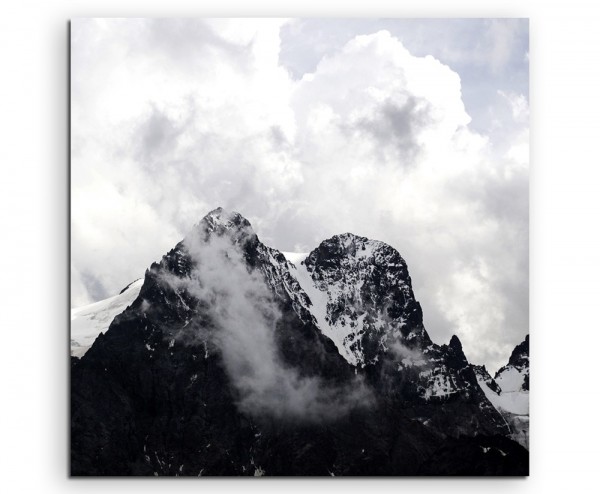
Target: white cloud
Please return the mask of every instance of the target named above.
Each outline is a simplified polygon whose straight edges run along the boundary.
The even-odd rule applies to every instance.
[[[280,20],[202,21],[128,21],[75,21],[73,25],[73,302],[86,299],[80,274],[89,273],[110,294],[140,275],[150,262],[174,245],[203,214],[220,205],[248,216],[262,240],[282,250],[311,249],[327,236],[346,231],[386,241],[398,249],[408,262],[418,299],[423,303],[426,326],[435,342],[447,341],[453,332],[462,338],[467,356],[474,361],[498,366],[527,330],[527,256],[528,111],[526,97],[504,89],[501,94],[509,103],[510,113],[495,115],[499,125],[494,134],[482,135],[470,130],[458,73],[432,57],[415,57],[387,30],[355,37],[338,50],[328,51],[311,73],[296,81],[278,62]],[[507,63],[507,36],[502,23],[494,36],[496,64]]]

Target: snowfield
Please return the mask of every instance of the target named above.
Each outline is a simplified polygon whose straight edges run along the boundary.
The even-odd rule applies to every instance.
[[[71,309],[71,355],[79,358],[83,356],[91,346],[100,333],[104,333],[107,330],[115,316],[123,312],[138,296],[144,280],[140,279],[130,284],[122,293],[104,300],[78,308]]]
[[[501,414],[507,422],[512,432],[511,437],[516,441],[529,450],[529,391],[522,388],[526,376],[529,372],[528,368],[518,369],[511,365],[508,365],[498,374],[494,380],[500,389],[499,394],[490,388],[484,377],[480,373],[476,373],[478,384],[488,399],[492,404]]]
[[[525,375],[522,371],[514,367],[510,366],[505,369],[498,375],[495,378],[496,383],[498,384],[504,393],[508,393],[519,392],[523,386]]]
[[[529,392],[522,390],[505,390],[500,383],[500,379],[495,381],[501,386],[502,392],[500,395],[491,390],[485,382],[477,375],[478,382],[481,388],[488,399],[498,410],[508,412],[517,415],[529,415]],[[515,371],[517,369],[511,369]]]

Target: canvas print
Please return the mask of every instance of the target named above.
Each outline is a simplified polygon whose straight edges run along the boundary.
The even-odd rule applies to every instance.
[[[527,19],[245,19],[75,19],[70,23],[71,181],[70,473],[75,476],[523,476],[529,473],[528,179],[529,158],[529,36]]]

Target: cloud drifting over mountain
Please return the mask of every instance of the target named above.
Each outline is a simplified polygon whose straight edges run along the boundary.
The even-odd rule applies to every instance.
[[[346,231],[385,241],[399,250],[409,265],[416,295],[423,305],[426,327],[434,340],[441,342],[458,333],[469,360],[494,365],[503,361],[528,329],[528,97],[506,86],[497,87],[486,132],[473,130],[463,100],[461,75],[432,56],[415,56],[388,29],[354,37],[323,52],[313,71],[299,76],[281,62],[282,32],[293,28],[294,21],[266,20],[130,20],[75,20],[72,25],[72,267],[73,306],[116,293],[184,235],[208,211],[217,206],[237,210],[250,219],[259,237],[281,250],[308,252],[322,239]],[[511,25],[489,24],[487,35],[494,38],[491,73],[497,73],[514,58],[526,59],[505,39],[523,24]],[[294,51],[283,46],[288,62]]]
[[[354,409],[370,406],[373,400],[370,390],[358,378],[350,385],[336,385],[326,382],[317,375],[303,376],[298,370],[282,361],[275,339],[276,328],[281,319],[281,312],[260,272],[249,270],[242,251],[242,245],[233,243],[229,238],[213,236],[205,240],[202,235],[192,234],[185,238],[185,247],[195,265],[189,278],[161,273],[161,280],[177,292],[183,290],[205,305],[206,311],[201,320],[193,320],[176,336],[186,343],[203,343],[206,349],[216,349],[222,357],[230,381],[238,394],[237,400],[240,409],[260,418],[267,416],[294,421],[325,422],[342,417]],[[208,325],[205,316],[210,319]]]

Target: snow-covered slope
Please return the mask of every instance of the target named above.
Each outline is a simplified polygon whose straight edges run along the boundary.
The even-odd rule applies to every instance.
[[[529,392],[521,390],[506,391],[500,387],[498,391],[494,391],[490,382],[489,374],[486,376],[480,372],[476,372],[478,382],[480,386],[489,400],[499,411],[503,411],[518,415],[529,415]],[[494,383],[499,384],[498,380],[490,380]]]
[[[319,329],[334,342],[340,353],[347,361],[353,365],[358,363],[356,354],[348,348],[349,336],[354,333],[352,326],[343,327],[330,323],[327,307],[331,300],[331,296],[326,290],[320,291],[313,281],[310,273],[304,263],[306,255],[296,254],[284,253],[286,259],[294,264],[296,269],[291,271],[302,289],[310,299],[310,303],[306,307],[314,318]]]
[[[513,438],[528,448],[529,414],[529,339],[528,334],[524,341],[517,346],[512,353],[508,363],[500,369],[492,379],[484,366],[473,366],[479,385],[488,399],[503,416],[511,428]]]
[[[510,356],[508,364],[499,369],[494,378],[494,380],[501,390],[500,396],[504,399],[499,406],[505,410],[518,415],[528,415],[529,411],[529,335],[527,335],[524,341],[517,345]]]
[[[139,279],[127,286],[120,294],[98,302],[77,308],[71,309],[71,355],[79,358],[83,356],[91,346],[100,333],[104,333],[108,328],[114,317],[124,311],[137,297],[143,284],[143,279]]]

